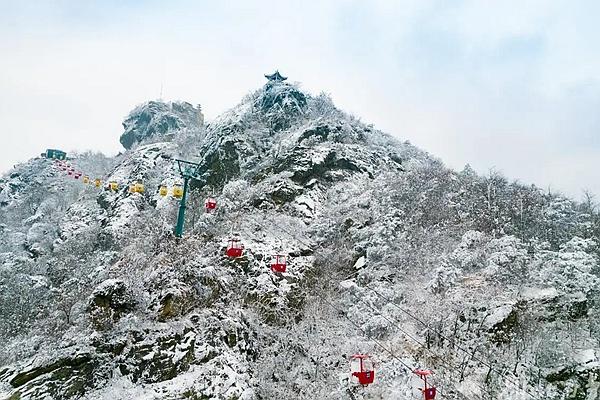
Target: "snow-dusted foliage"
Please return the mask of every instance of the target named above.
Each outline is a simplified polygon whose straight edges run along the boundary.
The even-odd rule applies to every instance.
[[[113,191],[68,179],[47,160],[38,157],[16,167],[0,180],[0,398],[21,399],[418,399],[421,384],[410,368],[430,368],[441,399],[598,399],[600,372],[600,216],[591,195],[582,205],[562,196],[509,181],[495,171],[481,177],[468,166],[458,173],[407,142],[401,143],[337,109],[327,95],[307,95],[298,85],[274,80],[246,96],[241,103],[203,127],[197,109],[186,103],[147,103],[135,109],[125,121],[122,142],[129,151],[113,159],[90,153],[73,155],[71,162],[104,182],[116,181],[122,186]],[[190,181],[183,238],[171,234],[180,201],[159,195],[159,187],[183,184],[174,158],[187,158],[200,164],[198,179]],[[370,353],[376,365],[375,384],[362,388],[350,383],[349,358],[354,353]],[[242,257],[228,258],[224,252],[233,237],[245,247]],[[276,254],[287,255],[286,272],[271,272]],[[208,196],[217,198],[217,208],[208,214],[203,207]],[[142,181],[144,193],[129,192],[128,185]]]

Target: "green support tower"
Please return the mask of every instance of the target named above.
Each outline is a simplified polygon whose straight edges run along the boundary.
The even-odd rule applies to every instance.
[[[189,182],[192,178],[198,180],[198,172],[200,164],[184,160],[176,159],[178,166],[180,174],[184,180],[183,185],[183,193],[180,202],[176,227],[175,228],[175,236],[179,238],[182,237],[183,233],[185,214],[187,193]]]

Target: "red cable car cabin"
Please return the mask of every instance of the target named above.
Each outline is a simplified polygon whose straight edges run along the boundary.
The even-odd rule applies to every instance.
[[[286,272],[286,256],[284,255],[274,255],[274,260],[272,264],[271,265],[271,270],[274,272],[282,273]]]
[[[215,199],[210,197],[206,199],[205,204],[206,211],[209,212],[212,210],[216,209],[217,203]]]
[[[356,354],[351,357],[351,382],[366,386],[373,383],[375,373],[372,362],[369,356],[365,354]]]
[[[230,239],[229,243],[227,247],[226,254],[229,257],[234,258],[241,257],[243,253],[244,247],[240,242],[239,239]]]
[[[427,377],[432,374],[432,370],[424,370],[418,369],[413,372],[417,375],[424,381],[424,388],[420,388],[424,396],[424,400],[434,400],[436,396],[437,392],[436,387],[432,386],[428,386]]]

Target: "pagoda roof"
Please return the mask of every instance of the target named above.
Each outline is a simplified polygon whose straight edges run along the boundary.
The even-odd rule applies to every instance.
[[[287,79],[287,77],[282,76],[279,72],[277,69],[274,73],[270,75],[266,74],[264,76],[270,81],[283,81]]]

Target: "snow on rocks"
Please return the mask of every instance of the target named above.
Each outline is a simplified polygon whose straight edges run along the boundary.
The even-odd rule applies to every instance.
[[[189,129],[197,129],[201,127],[203,123],[203,118],[199,107],[197,108],[186,102],[172,102],[150,101],[137,106],[134,110],[133,109],[123,122],[124,132],[121,136],[120,142],[126,149],[130,149],[134,144],[151,139],[158,139],[165,140],[182,131]]]
[[[104,218],[106,229],[118,238],[123,235],[135,216],[146,207],[147,196],[155,196],[155,190],[161,182],[174,181],[176,165],[171,159],[171,155],[174,148],[174,143],[154,143],[139,147],[127,154],[124,160],[112,173],[107,179],[107,182],[116,181],[120,186],[118,191],[114,192],[106,190],[99,196],[98,202],[108,212]],[[139,181],[145,183],[146,190],[145,194],[129,193],[129,185]]]
[[[406,370],[371,341],[374,337],[408,364],[434,368],[436,382],[455,398],[483,396],[486,391],[501,400],[518,394],[477,360],[490,360],[500,371],[514,372],[524,384],[562,400],[566,389],[593,396],[597,379],[597,342],[594,337],[597,248],[590,236],[594,225],[570,202],[494,177],[481,177],[472,172],[456,173],[409,143],[401,143],[335,108],[326,95],[313,96],[303,93],[296,84],[268,83],[208,125],[206,131],[195,132],[195,106],[175,110],[176,104],[145,105],[134,111],[126,122],[123,142],[130,150],[111,161],[117,165],[102,181],[119,183],[119,190],[92,191],[51,176],[46,160],[36,160],[17,168],[0,182],[0,251],[0,300],[20,299],[6,320],[22,323],[21,339],[7,338],[7,366],[0,368],[1,393],[32,398],[56,397],[55,389],[72,397],[161,399],[188,398],[248,399],[365,398],[412,398],[417,394]],[[182,184],[173,159],[182,155],[200,161],[199,177],[190,184],[185,236],[175,239],[171,233],[178,201],[158,195],[158,187]],[[358,351],[373,353],[378,362],[375,385],[365,389],[348,387],[348,356]],[[233,236],[245,245],[243,257],[227,258],[224,250]],[[270,265],[275,254],[288,256],[285,273],[273,272]],[[219,198],[217,210],[206,215],[202,203],[207,194]],[[516,198],[526,202],[527,227],[515,216]],[[129,193],[128,184],[143,181],[146,193]],[[46,241],[45,228],[59,230],[61,239]],[[30,323],[16,311],[35,310]],[[459,374],[440,360],[464,369]],[[572,343],[578,343],[577,351],[568,352]]]
[[[101,329],[106,329],[111,327],[113,323],[126,313],[132,310],[135,305],[135,301],[131,296],[125,282],[119,279],[107,279],[98,285],[94,290],[88,301],[87,309],[96,328]]]

